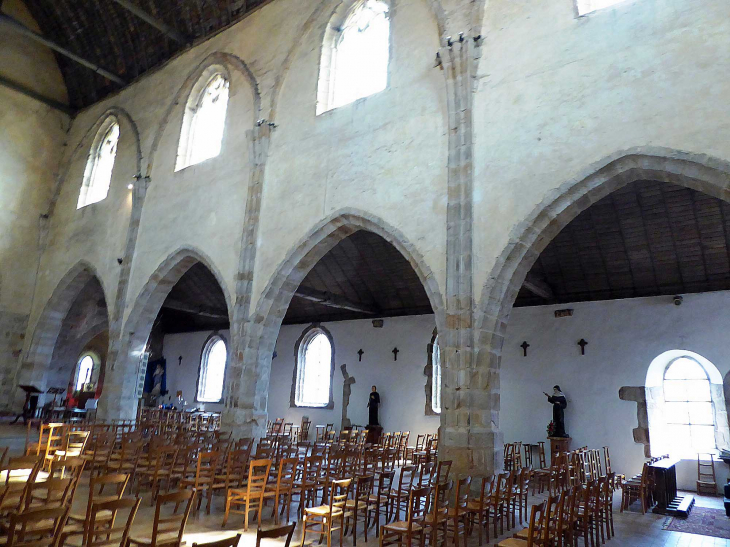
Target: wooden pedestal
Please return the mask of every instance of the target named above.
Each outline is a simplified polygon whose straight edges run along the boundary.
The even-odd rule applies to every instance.
[[[553,465],[556,459],[557,454],[562,453],[569,452],[570,448],[571,437],[548,437],[550,444],[551,461],[550,465]]]

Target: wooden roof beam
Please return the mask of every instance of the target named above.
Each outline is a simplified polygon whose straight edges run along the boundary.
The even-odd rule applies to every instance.
[[[156,29],[179,44],[185,44],[188,42],[184,36],[177,30],[149,14],[141,8],[129,0],[112,0],[116,3]]]
[[[553,300],[555,297],[553,292],[549,285],[543,280],[531,274],[529,272],[523,284],[523,287],[537,296],[547,300]]]
[[[164,302],[162,307],[168,309],[206,317],[229,320],[228,315],[220,310],[209,307],[188,305],[186,303],[170,299],[169,299]]]
[[[13,30],[47,47],[108,79],[120,85],[126,85],[126,82],[119,76],[106,70],[95,64],[79,56],[49,39],[27,27],[19,21],[4,13],[0,13],[0,25]]]
[[[333,308],[348,310],[371,315],[379,315],[380,311],[375,307],[353,302],[343,296],[334,294],[326,291],[321,291],[308,287],[300,285],[295,292],[295,296],[321,304]]]

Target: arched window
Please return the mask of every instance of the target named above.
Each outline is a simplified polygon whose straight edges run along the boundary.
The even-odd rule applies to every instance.
[[[85,385],[92,383],[92,378],[93,376],[95,363],[93,358],[89,353],[81,357],[77,364],[74,382],[74,391],[82,391]]]
[[[432,392],[431,403],[433,412],[439,414],[441,413],[441,369],[440,350],[438,342],[438,335],[433,342],[432,353]]]
[[[313,327],[306,331],[298,343],[294,401],[295,406],[314,407],[327,407],[332,405],[332,381],[334,357],[333,347],[329,333],[320,327]]]
[[[221,148],[225,125],[227,106],[229,95],[229,83],[219,67],[209,67],[202,75],[198,82],[193,88],[184,114],[176,167],[176,171],[201,162],[219,155]]]
[[[92,145],[85,170],[84,177],[77,205],[77,209],[96,203],[106,198],[109,189],[116,156],[120,130],[118,121],[114,116],[110,116],[102,124]]]
[[[658,455],[669,453],[675,457],[695,458],[698,453],[714,452],[718,449],[727,448],[730,440],[722,377],[717,369],[710,361],[695,353],[682,350],[670,350],[653,359],[647,374],[646,398],[651,454]]]
[[[390,42],[389,6],[384,0],[360,0],[354,3],[349,2],[349,10],[342,15],[336,12],[327,29],[323,46],[318,93],[317,114],[345,105],[383,90],[387,86]]]
[[[201,363],[199,373],[197,395],[196,400],[200,402],[218,403],[222,400],[225,372],[227,361],[227,347],[223,338],[218,335],[212,335],[204,346],[201,358]]]
[[[675,444],[674,450],[691,447],[694,453],[713,451],[716,447],[714,432],[715,424],[709,379],[703,367],[695,360],[688,357],[681,357],[671,362],[664,374],[664,392],[666,423],[667,427],[666,434]]]

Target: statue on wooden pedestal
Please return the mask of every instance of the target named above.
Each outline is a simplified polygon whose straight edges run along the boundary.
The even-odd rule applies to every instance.
[[[559,385],[555,385],[553,389],[553,394],[552,396],[545,392],[544,393],[549,401],[553,406],[553,430],[552,437],[566,437],[568,436],[565,430],[564,411],[567,407],[567,400],[561,390]]]

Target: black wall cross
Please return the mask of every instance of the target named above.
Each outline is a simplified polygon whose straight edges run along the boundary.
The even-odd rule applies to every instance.
[[[357,353],[359,357],[358,361],[359,360],[360,361],[362,360],[362,356],[364,353],[365,352],[361,349],[359,349],[359,351]]]
[[[528,341],[523,341],[523,342],[520,346],[523,350],[523,356],[527,357],[527,348],[531,346],[526,342]]]
[[[400,350],[396,347],[392,350],[392,352],[394,355],[394,361],[397,361],[397,354],[398,354]]]
[[[577,343],[580,347],[581,345],[581,354],[584,355],[585,355],[585,346],[589,343],[583,339],[582,339]]]

